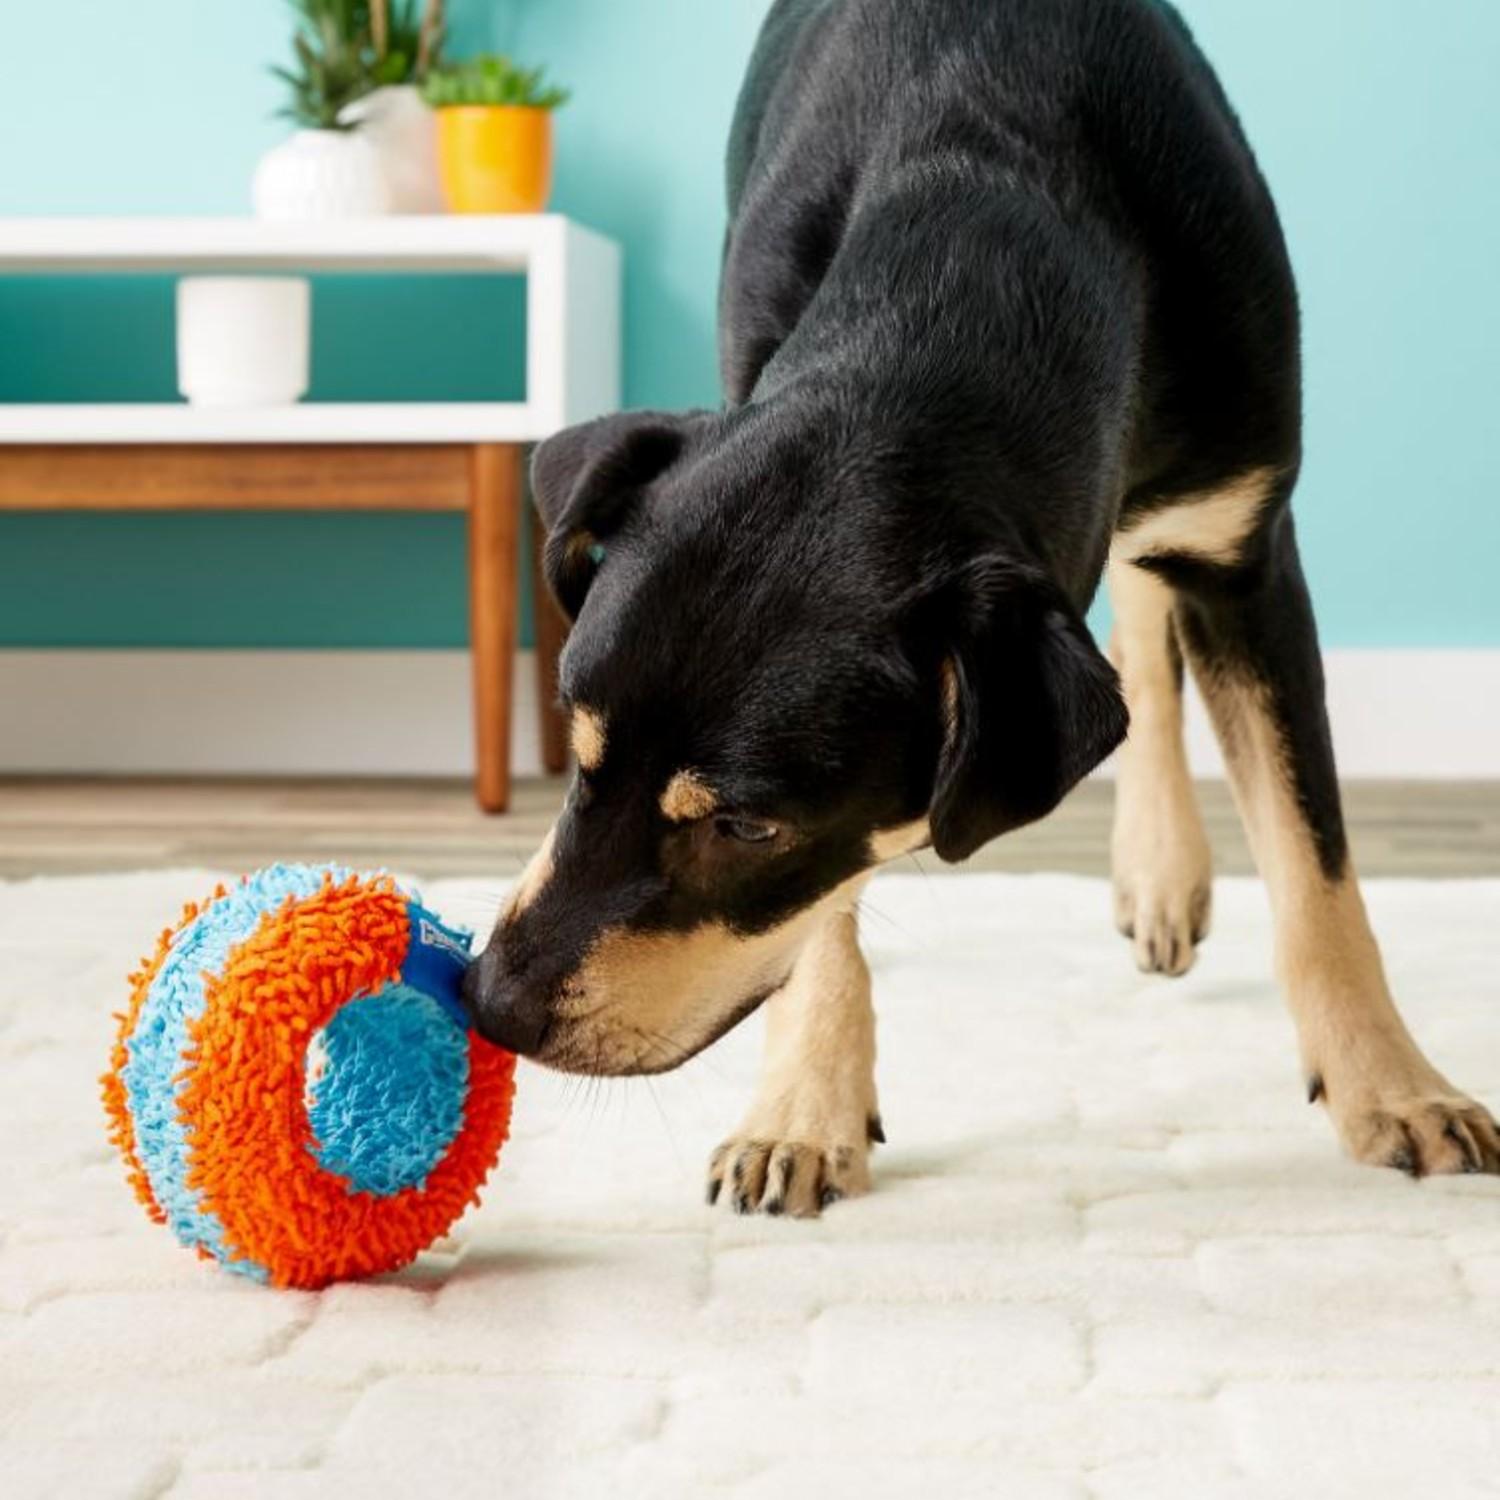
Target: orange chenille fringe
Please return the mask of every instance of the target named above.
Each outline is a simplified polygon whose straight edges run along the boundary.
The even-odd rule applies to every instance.
[[[162,930],[154,955],[142,960],[139,970],[129,976],[130,994],[125,1011],[114,1014],[119,1028],[111,1051],[109,1071],[100,1079],[104,1106],[109,1121],[108,1136],[124,1158],[129,1183],[154,1222],[165,1223],[165,1216],[155,1199],[148,1177],[137,1153],[133,1120],[129,1108],[122,1070],[129,1059],[127,1043],[133,1034],[150,988],[176,937],[212,903],[225,895],[225,889],[221,884],[203,904],[187,903],[177,926]]]
[[[217,1215],[236,1254],[260,1264],[277,1286],[310,1288],[403,1266],[451,1225],[477,1195],[507,1133],[513,1090],[514,1057],[473,1037],[463,1126],[424,1186],[384,1197],[349,1190],[348,1182],[318,1163],[304,1097],[304,1063],[309,1040],[345,1002],[373,993],[398,976],[409,942],[405,899],[393,883],[355,878],[267,915],[257,932],[233,953],[221,976],[207,976],[205,1011],[191,1026],[180,1111],[189,1137],[189,1185],[200,1192],[203,1208]]]

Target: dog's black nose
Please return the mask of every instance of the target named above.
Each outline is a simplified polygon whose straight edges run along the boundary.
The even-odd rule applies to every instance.
[[[485,1040],[519,1055],[534,1055],[541,1047],[551,1017],[547,996],[506,971],[503,961],[492,945],[470,963],[462,982],[462,998],[473,1026]]]

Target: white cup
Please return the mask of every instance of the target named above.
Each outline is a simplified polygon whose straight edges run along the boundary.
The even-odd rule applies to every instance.
[[[261,407],[294,403],[307,392],[310,379],[310,286],[306,278],[195,276],[178,280],[176,297],[178,384],[182,394],[190,403],[207,407]]]

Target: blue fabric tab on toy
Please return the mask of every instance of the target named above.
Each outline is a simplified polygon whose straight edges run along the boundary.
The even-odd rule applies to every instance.
[[[431,996],[440,1002],[460,1027],[469,1029],[469,1020],[461,999],[460,987],[463,975],[471,959],[472,933],[446,925],[434,914],[413,900],[408,907],[410,934],[407,954],[401,970],[401,981],[412,989]]]

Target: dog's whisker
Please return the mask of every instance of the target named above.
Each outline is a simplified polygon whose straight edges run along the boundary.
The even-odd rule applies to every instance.
[[[661,1122],[680,1172],[686,1172],[686,1166],[675,1135],[653,1079],[648,1076],[644,1079],[649,1093]]]
[[[858,904],[858,911],[861,917],[867,914],[876,917],[887,925],[892,931],[905,938],[915,940],[915,935],[908,927],[877,907],[870,904],[868,899],[862,899]]]
[[[593,1044],[590,1071],[592,1075],[589,1099],[589,1124],[592,1129],[597,1121],[599,1105],[607,1087],[607,1081],[603,1066],[604,1061],[602,1041],[596,1037]]]
[[[653,1032],[638,1027],[633,1029],[638,1039],[646,1043],[648,1049],[639,1060],[651,1071],[666,1071],[682,1059],[682,1049],[675,1039],[663,1033]]]
[[[566,1074],[563,1093],[563,1115],[565,1119],[574,1113],[579,1100],[582,1094],[584,1079],[578,1074]]]
[[[590,1115],[591,1128],[607,1122],[610,1097],[614,1081],[612,1077],[601,1070],[599,1077],[599,1085],[596,1091],[594,1103]]]
[[[625,1088],[619,1088],[614,1091],[620,1103],[619,1115],[617,1128],[623,1133],[624,1129],[628,1125],[630,1101],[632,1096],[632,1090]]]

